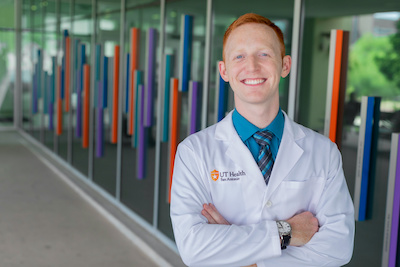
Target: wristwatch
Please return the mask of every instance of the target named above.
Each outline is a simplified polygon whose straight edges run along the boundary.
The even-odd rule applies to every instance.
[[[287,246],[289,246],[291,238],[291,231],[292,231],[291,227],[289,223],[285,221],[278,221],[276,222],[277,224],[278,230],[281,242],[281,248],[282,250],[287,248]]]

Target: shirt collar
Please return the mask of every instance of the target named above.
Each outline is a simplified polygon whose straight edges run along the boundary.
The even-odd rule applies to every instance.
[[[261,129],[251,123],[245,118],[235,109],[232,115],[233,124],[239,136],[244,143],[248,138],[252,137],[252,135],[258,131],[263,130],[268,130],[272,132],[274,136],[281,140],[283,134],[284,124],[284,116],[282,110],[279,108],[278,114],[272,122],[266,127]]]

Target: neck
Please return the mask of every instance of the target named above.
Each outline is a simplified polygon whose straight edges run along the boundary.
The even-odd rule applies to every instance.
[[[275,105],[267,106],[260,107],[256,106],[245,107],[245,108],[241,106],[236,106],[237,111],[245,118],[251,123],[261,129],[262,129],[266,127],[274,120],[278,113],[279,109],[279,104]]]

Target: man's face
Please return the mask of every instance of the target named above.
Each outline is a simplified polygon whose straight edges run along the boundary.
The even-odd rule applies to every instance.
[[[245,108],[249,105],[273,105],[279,107],[279,85],[280,77],[286,77],[290,70],[291,61],[290,56],[285,56],[282,61],[279,40],[272,28],[264,24],[253,23],[249,23],[240,26],[231,32],[225,45],[225,62],[219,62],[219,68],[222,78],[229,83],[234,92],[236,109]]]

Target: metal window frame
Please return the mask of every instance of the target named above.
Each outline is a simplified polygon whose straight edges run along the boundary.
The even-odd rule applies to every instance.
[[[292,65],[290,75],[289,85],[288,100],[288,117],[296,121],[297,121],[299,112],[298,110],[299,94],[299,89],[301,69],[301,51],[302,53],[301,41],[303,38],[304,25],[305,9],[305,0],[294,0],[293,20],[292,31],[292,52],[291,50]]]

